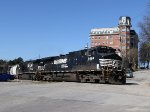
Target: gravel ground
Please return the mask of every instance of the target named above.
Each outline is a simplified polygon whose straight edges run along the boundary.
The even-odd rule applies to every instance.
[[[139,71],[134,73],[134,78],[128,79],[127,80],[127,84],[125,85],[119,85],[99,84],[86,83],[66,82],[41,82],[23,81],[17,80],[10,82],[0,82],[0,112],[150,112],[150,72],[149,70],[147,71]]]

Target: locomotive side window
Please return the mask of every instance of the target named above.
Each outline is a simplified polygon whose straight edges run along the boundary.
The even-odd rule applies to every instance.
[[[93,49],[95,50],[91,49],[93,50],[88,51],[88,55],[91,56],[95,55],[95,51],[97,50]]]

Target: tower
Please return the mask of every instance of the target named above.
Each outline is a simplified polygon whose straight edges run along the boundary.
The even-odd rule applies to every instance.
[[[120,46],[122,57],[123,58],[125,63],[124,64],[125,68],[126,67],[129,65],[130,61],[130,39],[131,41],[130,36],[131,22],[131,18],[130,17],[122,16],[119,18],[119,22],[118,26],[119,30],[120,42]]]

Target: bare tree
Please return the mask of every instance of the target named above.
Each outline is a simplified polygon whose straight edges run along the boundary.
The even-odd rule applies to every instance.
[[[0,73],[6,73],[7,71],[7,61],[5,60],[0,59]]]
[[[146,61],[148,66],[149,65],[150,57],[150,2],[148,5],[148,12],[146,16],[144,16],[143,21],[144,22],[139,23],[140,31],[140,50],[139,54],[140,58],[140,62],[144,63],[144,65]],[[146,67],[149,68],[149,66]]]
[[[144,63],[145,66],[145,62],[149,63],[147,65],[149,64],[150,58],[150,44],[147,42],[143,42],[140,47],[140,62]],[[147,68],[148,68],[148,67],[147,66]]]
[[[146,16],[144,16],[143,20],[144,21],[139,23],[140,31],[141,42],[146,42],[146,41],[150,42],[150,2],[148,5],[148,12]]]
[[[10,60],[8,61],[0,59],[0,73],[7,73],[7,71],[8,71],[10,66],[17,65],[15,64],[23,65],[23,61],[24,62],[22,58],[20,57],[13,60]]]
[[[135,70],[137,68],[138,64],[138,49],[136,48],[132,48],[130,51],[130,63],[132,63],[132,69]]]

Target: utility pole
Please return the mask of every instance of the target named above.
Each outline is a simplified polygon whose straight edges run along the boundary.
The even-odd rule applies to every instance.
[[[38,55],[39,59],[41,58],[39,53],[39,57]]]
[[[122,49],[122,38],[121,33],[121,29],[119,27],[119,31],[120,43],[120,47],[121,51],[122,63],[121,68],[123,71],[124,61],[124,57]]]

